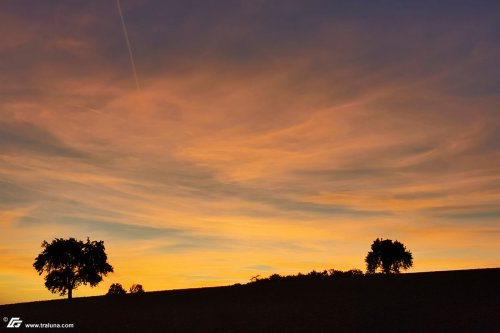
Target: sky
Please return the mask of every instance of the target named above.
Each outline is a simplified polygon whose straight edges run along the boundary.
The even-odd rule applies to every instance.
[[[54,298],[32,266],[44,240],[72,237],[103,241],[114,271],[97,288],[79,287],[73,296],[103,295],[111,283],[142,283],[146,291],[246,283],[254,275],[306,273],[312,270],[365,268],[364,259],[374,238],[401,240],[414,255],[413,272],[500,266],[500,29],[500,2],[473,0],[412,1],[252,0],[228,1],[120,0],[136,67],[137,87],[115,0],[18,0],[0,2],[0,131],[0,304]]]

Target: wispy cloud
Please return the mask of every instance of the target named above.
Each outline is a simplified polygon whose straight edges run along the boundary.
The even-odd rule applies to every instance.
[[[21,153],[24,151],[28,151],[34,153],[46,154],[64,157],[83,157],[84,153],[69,147],[64,143],[49,132],[42,128],[36,126],[27,122],[18,122],[12,121],[10,122],[0,122],[0,150],[4,153]]]

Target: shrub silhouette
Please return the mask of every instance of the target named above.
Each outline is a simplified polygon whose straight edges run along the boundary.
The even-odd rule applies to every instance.
[[[131,294],[140,294],[144,293],[143,286],[140,284],[133,284],[130,288],[129,290]]]
[[[251,278],[251,284],[256,283],[278,283],[286,281],[322,281],[353,278],[364,277],[364,275],[362,271],[358,269],[352,269],[348,271],[344,271],[332,269],[319,272],[314,270],[306,274],[299,273],[296,275],[290,275],[284,276],[277,274],[273,274],[266,278],[260,278],[257,276]]]
[[[367,255],[365,259],[367,266],[367,273],[374,274],[379,267],[384,274],[399,273],[401,268],[405,270],[413,266],[413,257],[411,252],[407,250],[403,244],[397,241],[393,241],[389,239],[384,240],[382,239],[376,239],[371,246],[371,250]]]
[[[40,275],[46,272],[45,281],[45,286],[53,293],[59,292],[60,296],[68,295],[68,299],[72,299],[72,291],[79,286],[88,284],[93,287],[102,281],[103,277],[108,273],[113,272],[113,267],[107,262],[107,258],[103,241],[91,241],[87,238],[85,243],[74,238],[65,239],[57,238],[50,243],[43,241],[42,245],[43,251],[35,258],[34,267]]]
[[[358,269],[352,269],[347,271],[343,271],[333,269],[329,271],[329,277],[334,278],[350,278],[355,277],[362,276],[364,275],[362,271]]]
[[[124,289],[120,283],[113,283],[109,288],[108,293],[105,295],[122,295],[126,294],[126,290]]]
[[[364,275],[363,271],[362,271],[358,269],[352,269],[350,270],[346,272],[345,272],[348,276],[352,276],[354,277],[358,276],[362,276]]]

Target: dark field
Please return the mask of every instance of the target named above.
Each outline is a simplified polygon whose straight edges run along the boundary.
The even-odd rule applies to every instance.
[[[155,292],[138,295],[78,298],[71,301],[63,300],[26,303],[0,306],[0,317],[21,317],[24,323],[75,323],[75,329],[60,329],[56,331],[111,332],[500,332],[500,269],[472,270],[406,274],[395,276],[373,276],[321,281],[282,281],[278,283],[262,283],[239,286]],[[18,332],[24,329],[6,329],[6,323],[1,323],[2,330]]]

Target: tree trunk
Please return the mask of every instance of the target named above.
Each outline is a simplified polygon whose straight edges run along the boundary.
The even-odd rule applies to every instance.
[[[68,290],[68,298],[69,300],[72,299],[72,287],[69,287]]]

